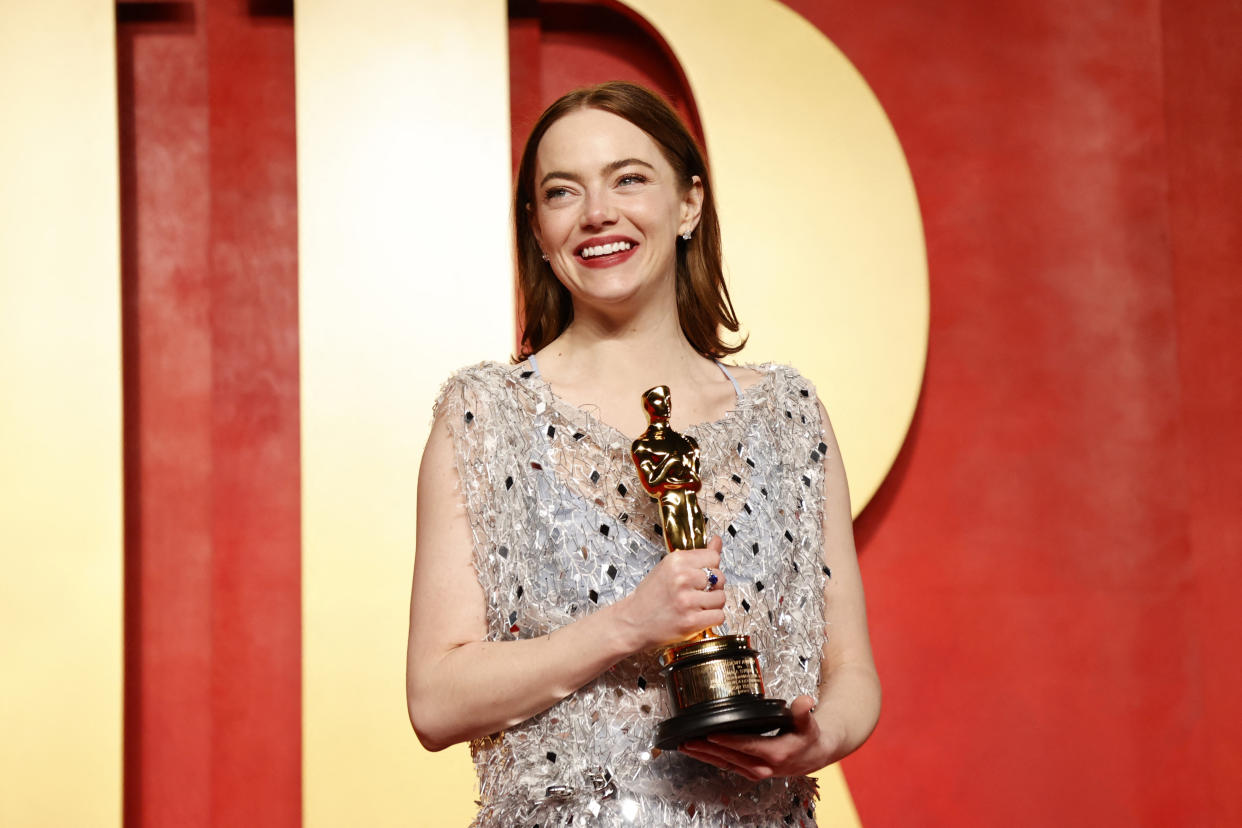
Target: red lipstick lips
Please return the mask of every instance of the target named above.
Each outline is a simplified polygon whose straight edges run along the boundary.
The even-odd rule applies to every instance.
[[[640,246],[632,239],[624,236],[614,235],[597,237],[588,240],[579,245],[575,250],[575,254],[581,264],[593,268],[604,268],[614,266],[628,260]],[[583,255],[587,250],[615,245],[619,243],[629,244],[628,248],[590,256]]]

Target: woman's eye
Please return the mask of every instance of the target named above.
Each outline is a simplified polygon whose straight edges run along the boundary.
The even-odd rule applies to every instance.
[[[545,200],[554,200],[563,197],[568,194],[568,189],[564,187],[552,187],[545,191]]]
[[[623,186],[628,185],[645,183],[647,180],[645,176],[637,173],[628,173],[618,178],[618,184]]]

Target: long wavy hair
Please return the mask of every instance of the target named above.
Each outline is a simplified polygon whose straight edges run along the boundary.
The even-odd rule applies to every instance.
[[[705,158],[696,141],[668,103],[656,93],[630,82],[615,81],[570,91],[547,108],[535,124],[523,150],[517,174],[513,205],[518,283],[522,303],[523,331],[518,360],[543,348],[561,334],[574,318],[571,296],[544,259],[532,227],[537,149],[547,130],[562,117],[583,108],[600,109],[625,119],[647,133],[661,150],[685,190],[698,175],[703,187],[703,203],[698,225],[690,241],[676,238],[676,298],[680,327],[691,346],[706,358],[717,359],[741,350],[746,339],[731,346],[722,339],[721,328],[735,334],[740,329],[723,276],[719,222]]]

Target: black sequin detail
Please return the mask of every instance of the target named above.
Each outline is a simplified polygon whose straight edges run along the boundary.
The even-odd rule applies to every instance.
[[[789,530],[785,530],[784,534],[785,538],[792,543],[794,539],[792,535]]]
[[[656,535],[663,536],[663,527],[659,524],[653,524],[652,527],[653,531]]]
[[[743,444],[739,442],[737,445],[736,450],[739,456],[744,452]]]
[[[759,546],[760,545],[756,542],[752,544],[752,554],[758,555],[760,550]]]
[[[804,474],[801,478],[804,484],[804,485],[809,486],[811,485],[811,481],[809,477],[805,475]]]
[[[637,685],[640,690],[645,690],[647,683],[646,679],[643,676],[639,676],[637,680]]]
[[[510,624],[515,624],[517,619],[517,611],[511,611],[509,615],[509,620]]]
[[[807,389],[800,389],[800,394],[805,398],[809,398],[809,390]]]
[[[737,531],[735,527],[731,523],[727,528],[728,533],[733,537],[736,537]]]
[[[735,474],[731,476],[731,478],[735,483],[740,484],[742,483],[742,480],[739,475]]]
[[[590,600],[594,603],[598,603],[598,592],[595,589],[589,590],[588,596]]]
[[[747,458],[746,463],[753,468],[755,467],[755,463],[753,459]]]
[[[713,497],[719,502],[723,502],[725,498],[722,492],[716,492]]]
[[[506,490],[511,489],[514,481],[512,476],[507,476],[505,480],[505,484]]]
[[[828,566],[825,565],[821,567],[822,571],[826,576],[830,578],[832,577],[830,569]]]
[[[610,564],[606,571],[607,575],[612,579],[615,580],[618,571],[615,565]]]
[[[748,514],[752,514],[752,510],[748,503],[747,503],[743,505],[743,507],[744,511]]]
[[[810,457],[813,462],[818,462],[821,458],[821,454],[817,451],[813,450],[810,454]]]
[[[760,491],[763,495],[763,496],[767,497],[769,496],[766,487],[761,487]]]
[[[546,432],[548,437],[551,438],[555,436],[556,430],[554,425],[548,425]]]
[[[745,612],[750,612],[751,606],[746,599],[742,599],[740,603]]]
[[[599,528],[600,533],[605,536],[609,536],[610,527],[606,524],[601,524]]]
[[[792,412],[786,409],[785,413],[788,419],[792,419]]]
[[[618,517],[619,522],[623,523],[627,523],[629,518],[627,513],[622,512]]]
[[[805,656],[799,655],[798,660],[800,665],[804,670],[807,668],[808,660]]]
[[[756,591],[761,592],[764,590],[764,584],[760,581],[756,580],[755,585]]]
[[[515,595],[518,600],[523,596],[524,592],[524,585],[519,584],[516,589]]]
[[[527,370],[520,373],[520,377],[523,379],[528,379],[535,373],[531,370]]]
[[[827,452],[827,447],[824,442],[820,442],[817,447],[820,454],[825,456]]]
[[[572,437],[576,441],[581,440],[585,435],[584,433],[580,432],[575,432]]]
[[[472,412],[466,411],[464,415],[464,419],[466,423],[470,424],[474,420],[474,416]]]
[[[624,484],[620,484],[617,486],[617,490],[620,495],[625,496],[628,491]]]
[[[508,547],[502,545],[497,549],[498,554],[503,558],[507,559],[509,552]]]
[[[597,470],[593,470],[590,476],[590,480],[594,483],[598,483],[600,476]]]
[[[557,757],[556,753],[551,751],[547,751],[546,756],[547,760],[554,763]]]

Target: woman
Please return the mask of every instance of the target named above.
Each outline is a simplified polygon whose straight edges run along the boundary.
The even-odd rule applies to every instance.
[[[469,739],[480,779],[481,809],[475,825],[813,825],[814,786],[805,776],[848,754],[866,739],[878,718],[879,687],[871,657],[845,478],[830,425],[809,382],[786,366],[728,367],[717,360],[740,349],[722,343],[720,329],[738,330],[721,272],[719,234],[710,183],[701,153],[668,104],[640,86],[616,82],[569,93],[543,113],[526,146],[518,173],[514,209],[525,320],[522,363],[484,363],[455,374],[442,390],[419,478],[418,531],[407,670],[410,719],[422,743],[432,751]],[[791,699],[796,728],[777,737],[718,735],[661,753],[651,747],[655,725],[669,714],[655,650],[712,626],[750,635],[763,656],[769,697]],[[630,442],[647,426],[639,395],[660,383],[673,389],[672,425],[702,446],[703,506],[714,534],[705,547],[663,556],[657,505],[642,491],[629,455]]]

